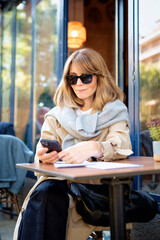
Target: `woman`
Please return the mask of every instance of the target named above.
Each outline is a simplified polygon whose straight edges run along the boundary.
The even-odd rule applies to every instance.
[[[62,147],[62,151],[58,153],[54,151],[47,154],[48,148],[43,148],[39,141],[37,148],[35,161],[41,161],[48,164],[54,163],[60,159],[68,163],[80,163],[86,160],[91,161],[96,159],[98,161],[112,161],[116,159],[123,159],[132,154],[129,133],[129,122],[127,109],[123,102],[123,92],[118,88],[110,74],[108,69],[102,57],[96,51],[86,48],[74,52],[67,60],[64,69],[62,80],[55,94],[54,102],[58,105],[46,114],[44,123],[42,127],[41,138],[54,139],[58,140]],[[62,179],[50,179],[42,176],[29,195],[30,199],[25,210],[22,215],[22,220],[19,229],[19,239],[26,240],[30,239],[37,240],[43,239],[46,240],[50,239],[59,240],[86,239],[89,233],[95,228],[84,223],[81,217],[76,213],[74,204],[68,194],[68,186],[66,180]]]

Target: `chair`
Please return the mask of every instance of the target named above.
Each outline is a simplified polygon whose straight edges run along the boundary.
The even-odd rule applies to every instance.
[[[20,189],[24,183],[27,171],[24,171],[16,168],[16,163],[18,163],[25,162],[23,163],[33,162],[33,152],[29,150],[25,144],[19,139],[15,136],[15,132],[14,129],[13,124],[5,122],[0,122],[0,150],[1,154],[0,159],[1,163],[0,174],[0,199],[1,211],[5,212],[10,214],[11,218],[15,215],[19,214],[21,206],[20,205],[20,197],[19,193]],[[16,210],[16,213],[14,213],[14,206]]]
[[[15,194],[11,192],[6,188],[1,188],[0,191],[0,202],[2,205],[1,211],[5,213],[11,214],[10,215],[12,219],[13,217],[13,215],[19,215],[21,206],[20,207],[19,199],[19,195],[17,194]],[[14,213],[14,205],[16,209],[16,211],[18,213]]]

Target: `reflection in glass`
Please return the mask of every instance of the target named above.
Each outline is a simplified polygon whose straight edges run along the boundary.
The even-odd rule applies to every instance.
[[[16,45],[16,64],[15,87],[15,120],[14,124],[16,131],[16,136],[20,138],[20,139],[24,139],[25,137],[25,131],[27,123],[28,123],[30,111],[30,103],[31,81],[31,5],[29,1],[27,4],[27,1],[24,1],[18,5],[17,8],[17,22]]]
[[[149,137],[150,137],[145,123],[152,121],[150,120],[160,118],[160,96],[159,92],[160,88],[160,14],[158,10],[160,6],[160,3],[156,2],[140,0],[140,9],[139,13],[140,15],[139,34],[140,32],[139,38],[139,42],[140,54],[139,58],[140,66],[140,113],[141,131],[142,131],[141,135],[145,138],[145,143],[148,138],[148,146],[150,145],[150,141]],[[150,8],[151,4],[154,10],[155,11],[150,12]],[[152,150],[150,146],[150,153],[152,156]],[[147,142],[146,144],[146,152],[147,150]],[[145,154],[143,151],[143,155]]]
[[[59,1],[57,0],[38,0],[40,1],[21,1],[15,6],[3,12],[3,16],[2,37],[1,41],[2,45],[2,70],[1,74],[2,78],[2,116],[1,121],[10,121],[11,117],[14,119],[14,127],[16,131],[16,136],[24,141],[28,147],[32,150],[35,142],[39,139],[42,124],[44,120],[44,116],[54,105],[53,98],[57,85],[57,44],[58,40],[57,25],[58,24],[57,20]],[[14,112],[14,116],[10,116],[10,112]],[[11,102],[11,97],[14,97],[14,101]],[[16,25],[14,22],[14,17],[16,17]],[[32,22],[32,16],[36,20]],[[35,35],[31,30],[35,29]],[[33,11],[31,16],[31,7]],[[14,107],[12,110],[10,104]],[[16,33],[12,30],[16,29]],[[34,59],[30,58],[34,55]],[[36,5],[32,4],[36,2]]]
[[[8,122],[10,121],[10,96],[11,78],[11,58],[12,44],[11,29],[12,15],[12,11],[7,11],[9,12],[5,12],[3,16],[3,29],[2,48],[2,76],[1,74],[2,80],[2,119],[0,120]]]
[[[36,48],[35,46],[36,51],[35,56],[36,56],[35,69],[34,92],[34,134],[33,138],[35,139],[35,145],[40,137],[40,133],[37,132],[37,124],[39,116],[39,113],[41,113],[41,120],[44,119],[44,114],[50,109],[55,106],[53,99],[54,94],[57,86],[57,42],[58,38],[57,31],[57,15],[58,1],[48,0],[43,0],[38,3],[36,7],[36,40],[35,38]]]
[[[152,139],[147,128],[146,123],[151,121],[153,119],[160,119],[160,93],[159,95],[160,89],[160,11],[159,13],[160,5],[160,1],[144,0],[139,0],[139,61],[140,83],[140,122],[141,126],[140,133],[140,155],[151,156],[153,155],[152,146]],[[143,181],[151,181],[150,176],[145,176],[147,177],[143,177]],[[152,176],[152,180],[155,181],[158,176],[157,174],[156,176]],[[150,189],[151,185],[150,186],[146,184],[147,188],[149,188],[149,191],[156,190],[154,189]],[[156,184],[154,184],[156,189]]]

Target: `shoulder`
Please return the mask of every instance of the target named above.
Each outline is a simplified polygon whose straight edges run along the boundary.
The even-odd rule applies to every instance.
[[[127,132],[130,128],[130,127],[127,121],[123,120],[125,121],[120,121],[115,123],[110,126],[110,128],[114,131],[120,131],[118,132],[125,131],[126,130]]]
[[[58,106],[55,107],[50,110],[50,111],[45,114],[44,118],[44,122],[42,128],[46,127],[44,128],[51,126],[49,127],[53,126],[52,127],[54,126],[54,128],[59,126],[59,123],[56,116],[57,112],[61,111],[60,110]]]
[[[49,116],[55,116],[56,113],[60,111],[60,107],[56,106],[53,108],[45,114],[45,118],[47,118]]]
[[[103,110],[107,109],[110,108],[108,109],[114,108],[115,109],[120,108],[127,109],[126,105],[120,100],[118,98],[117,100],[110,102],[106,103],[103,108]]]

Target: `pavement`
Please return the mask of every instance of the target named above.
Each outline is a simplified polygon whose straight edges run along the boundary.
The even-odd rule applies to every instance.
[[[0,240],[12,240],[13,238],[13,234],[16,222],[17,217],[15,215],[12,220],[10,217],[10,215],[0,212]]]

